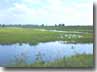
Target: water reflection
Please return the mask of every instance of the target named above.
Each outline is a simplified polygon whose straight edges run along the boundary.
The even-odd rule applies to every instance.
[[[82,53],[89,54],[93,54],[93,45],[92,43],[86,44],[79,44],[81,43],[74,44],[68,43],[70,44],[66,43],[68,44],[64,44],[64,42],[60,41],[54,41],[56,42],[52,42],[40,43],[36,45],[31,45],[27,43],[21,43],[23,44],[18,43],[10,45],[0,45],[0,65],[5,64],[7,64],[9,61],[14,60],[16,59],[14,58],[22,58],[22,55],[25,59],[24,60],[29,63],[32,63],[36,61],[38,59],[36,58],[41,59],[42,59],[42,61],[46,62],[51,61],[62,58],[65,56],[70,56],[78,54],[84,54]]]

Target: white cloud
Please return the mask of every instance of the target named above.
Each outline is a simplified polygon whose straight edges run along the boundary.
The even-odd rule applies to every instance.
[[[32,3],[37,4],[42,3],[40,2],[44,0],[22,0],[27,3]]]
[[[43,0],[22,0],[22,3],[19,3],[17,2],[13,4],[14,6],[10,8],[0,12],[0,20],[1,18],[0,22],[3,23],[3,22],[6,23],[20,23],[24,24],[29,23],[41,24],[43,23],[51,25],[57,23],[57,24],[60,23],[65,23],[67,25],[92,25],[93,21],[92,19],[93,19],[92,13],[93,14],[92,2],[88,2],[90,1],[83,3],[84,2],[80,3],[74,3],[74,1],[72,5],[66,5],[65,5],[67,0],[64,1],[66,2],[62,2],[62,0],[47,0],[48,4],[48,5],[41,7],[37,9],[34,8],[36,7],[31,6],[33,7],[29,7],[28,4],[36,4],[36,6],[37,6],[43,3]],[[6,18],[7,16],[8,20]],[[69,2],[67,3],[69,4]]]

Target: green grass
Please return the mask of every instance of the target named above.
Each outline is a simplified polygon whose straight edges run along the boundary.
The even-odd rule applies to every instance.
[[[11,64],[7,66],[9,67],[53,67],[51,68],[56,67],[64,67],[62,68],[70,67],[68,68],[73,67],[77,67],[77,68],[81,67],[85,68],[86,67],[93,67],[94,66],[93,59],[93,55],[81,54],[83,55],[78,55],[70,57],[64,57],[63,59],[55,60],[56,61],[46,63],[40,60],[38,60],[34,63],[32,64],[28,64],[23,61],[19,61],[18,63],[18,60],[16,64]]]
[[[42,26],[36,28],[38,28],[43,29],[41,28],[49,30],[55,30],[68,31],[72,31],[85,32],[93,33],[93,26],[47,26],[41,27]]]
[[[25,43],[36,44],[40,42],[43,42],[56,41],[60,40],[65,41],[71,42],[74,41],[77,43],[78,42],[84,43],[88,43],[93,42],[93,33],[81,33],[77,34],[75,33],[71,33],[69,34],[81,35],[82,37],[81,38],[75,37],[71,38],[63,36],[70,33],[58,32],[54,32],[46,31],[42,31],[38,29],[27,28],[23,28],[9,27],[8,28],[6,27],[4,28],[0,28],[0,44],[3,44],[7,43],[5,44],[18,43]]]
[[[78,55],[70,57],[65,58],[64,56],[64,59],[58,60],[54,62],[49,63],[48,62],[46,66],[51,67],[92,67],[93,65],[93,56],[91,55],[86,55],[82,54],[84,55]]]

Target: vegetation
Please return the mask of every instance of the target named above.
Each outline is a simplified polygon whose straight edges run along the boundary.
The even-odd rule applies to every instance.
[[[40,26],[34,25],[36,26],[28,25],[10,25],[12,26],[8,25],[0,25],[0,44],[8,44],[19,43],[23,43],[36,44],[40,42],[45,42],[56,41],[60,41],[78,43],[93,43],[93,27],[91,26],[66,26],[63,24],[59,24],[59,26],[55,25],[56,26],[46,26],[43,24]],[[31,64],[26,63],[25,59],[26,59],[25,57],[21,57],[17,58],[16,56],[16,62],[15,60],[14,64],[9,64],[8,67],[93,67],[93,55],[82,54],[82,55],[77,54],[77,55],[70,57],[64,57],[63,59],[59,59],[52,62],[45,62],[38,58],[42,58],[40,57],[42,56],[38,55],[36,62],[35,62]]]
[[[88,67],[93,67],[94,66],[93,59],[93,55],[81,54],[83,55],[77,55],[69,57],[65,57],[62,59],[57,60],[50,62],[45,62],[41,60],[37,60],[37,61],[31,64],[27,64],[24,60],[17,59],[17,62],[13,64],[8,65],[8,67],[53,67],[51,68],[56,67],[64,67],[62,68],[66,67],[64,68],[69,67],[69,68],[72,67],[79,67],[77,68],[82,67],[86,68],[85,67],[87,68]]]
[[[18,24],[10,25],[12,24],[9,25],[1,24],[0,27],[4,27],[2,28],[7,27],[12,27],[25,28],[30,28],[37,29],[35,28],[40,29],[44,29],[51,30],[55,30],[68,31],[73,31],[86,32],[91,32],[92,34],[93,30],[93,26],[65,26],[65,24],[58,24],[60,25],[55,24],[55,26],[46,26],[45,24],[39,25],[34,25],[28,24],[24,25]]]
[[[71,30],[71,32],[70,34],[67,30],[67,32],[63,31],[64,32],[59,32],[55,31],[57,32],[45,30],[39,29],[28,28],[24,28],[10,27],[3,27],[5,28],[0,28],[0,44],[4,44],[7,43],[5,44],[18,43],[25,43],[36,44],[40,42],[56,41],[60,40],[64,41],[73,42],[78,43],[76,42],[84,43],[88,43],[93,42],[93,33],[88,33],[86,32],[87,33],[82,32],[84,33],[72,33],[75,32]]]

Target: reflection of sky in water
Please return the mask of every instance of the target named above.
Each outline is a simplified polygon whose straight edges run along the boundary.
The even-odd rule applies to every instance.
[[[36,58],[36,56],[39,52],[40,53],[43,60],[46,61],[50,61],[61,58],[65,56],[70,56],[72,55],[85,53],[88,54],[93,54],[93,44],[64,44],[57,41],[55,42],[40,43],[38,45],[34,46],[35,45],[24,44],[20,45],[17,43],[18,44],[8,45],[0,45],[0,66],[1,64],[5,64],[7,63],[11,60],[14,59],[14,56],[19,56],[23,53],[25,56],[26,57],[25,60],[30,63],[30,62],[34,62]]]

